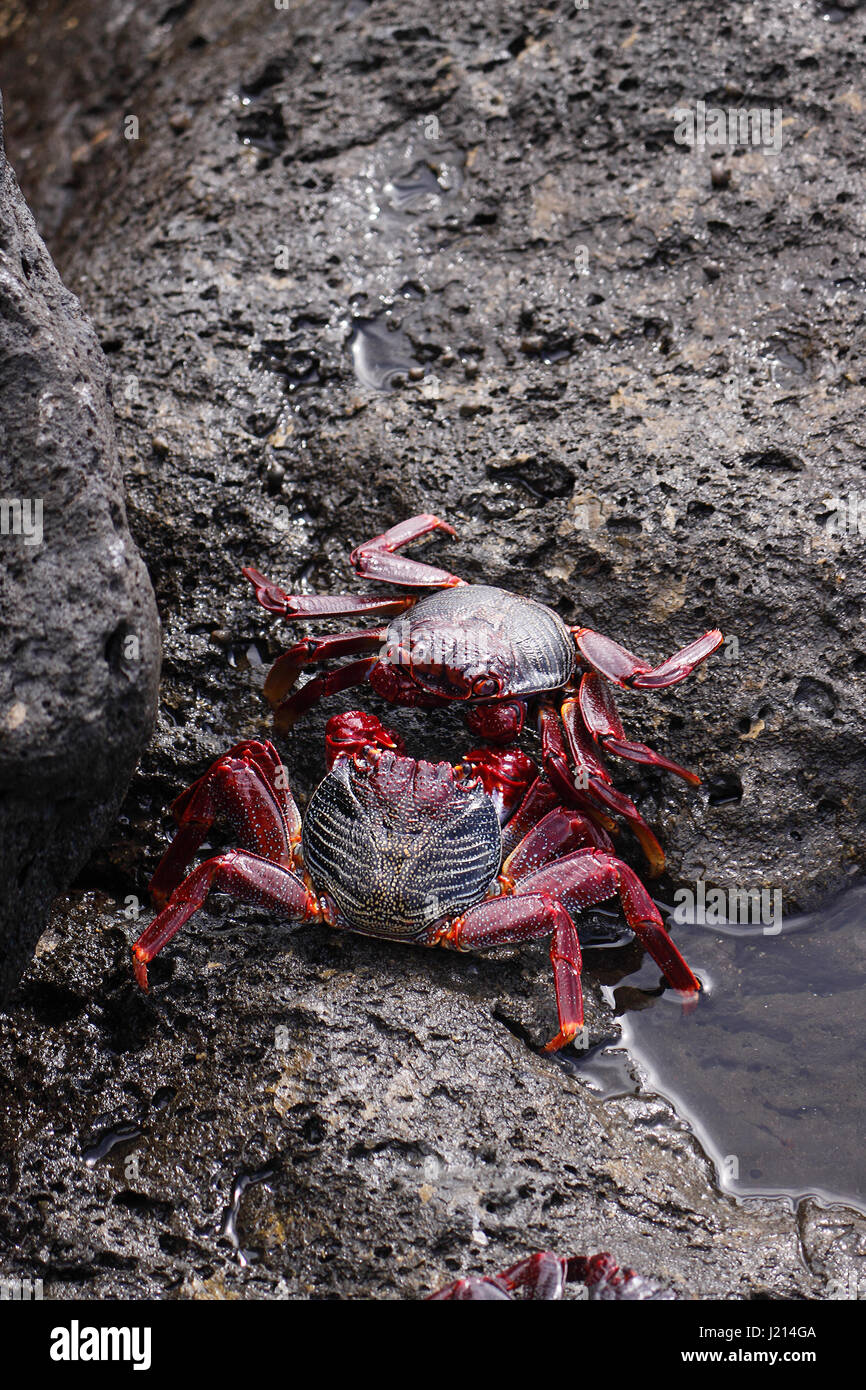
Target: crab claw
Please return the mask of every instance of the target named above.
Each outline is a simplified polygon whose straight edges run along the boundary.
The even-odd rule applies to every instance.
[[[619,686],[641,689],[661,689],[677,684],[683,680],[725,640],[720,630],[711,630],[681,650],[657,667],[636,656],[603,634],[585,628],[575,630],[575,641],[581,655],[594,670]]]
[[[538,777],[538,767],[530,757],[517,748],[504,750],[487,748],[475,748],[466,753],[454,770],[460,778],[477,777],[484,790],[493,800],[502,824],[512,815],[524,798],[529,788]]]
[[[325,732],[327,764],[329,771],[339,757],[352,755],[370,747],[404,753],[405,745],[400,735],[384,726],[377,717],[361,711],[350,711],[330,717]]]
[[[511,701],[471,707],[466,711],[465,722],[471,733],[492,743],[504,744],[516,741],[522,730],[527,710],[525,701]]]
[[[242,573],[254,587],[256,598],[260,605],[268,611],[276,614],[283,615],[287,613],[287,594],[277,585],[268,579],[252,566],[242,568]]]

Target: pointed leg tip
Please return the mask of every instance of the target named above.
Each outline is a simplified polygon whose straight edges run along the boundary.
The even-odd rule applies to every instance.
[[[279,705],[294,688],[301,673],[302,667],[294,663],[286,663],[281,666],[282,657],[272,667],[265,682],[263,689],[264,696],[272,709],[276,709]]]
[[[136,952],[135,948],[133,948],[133,963],[135,976],[138,984],[145,993],[149,993],[149,985],[147,963],[144,959],[140,958]]]
[[[553,1039],[544,1045],[543,1050],[546,1053],[552,1053],[558,1051],[571,1044],[576,1036],[579,1029],[578,1025],[561,1030]]]
[[[686,974],[691,975],[693,984],[676,984],[672,982],[667,974],[662,974],[667,986],[679,996],[685,1012],[689,1013],[693,1011],[705,990],[699,979],[693,974],[688,966],[684,962]]]
[[[636,827],[632,826],[636,833],[639,842],[647,860],[648,867],[647,872],[648,877],[655,879],[662,874],[666,866],[666,857],[663,850],[653,836],[651,843],[647,842],[648,836],[639,834]]]
[[[246,566],[242,568],[241,574],[257,589],[269,587],[269,582],[265,576],[255,568],[251,566]]]

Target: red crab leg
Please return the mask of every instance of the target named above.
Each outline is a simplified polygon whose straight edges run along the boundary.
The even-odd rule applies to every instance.
[[[287,821],[291,822],[292,830],[300,831],[300,816],[285,779],[285,769],[274,745],[271,741],[245,740],[230,749],[204,774],[176,797],[170,809],[176,820],[184,816],[199,788],[210,775],[215,767],[225,759],[242,758],[257,768],[278,802]]]
[[[570,697],[562,703],[561,718],[569,749],[578,770],[585,779],[592,796],[596,797],[606,806],[622,815],[640,844],[648,862],[650,877],[656,877],[663,871],[665,864],[664,852],[656,837],[632,801],[612,785],[609,773],[596,754],[592,740],[585,727],[577,698]]]
[[[300,842],[301,818],[290,792],[278,784],[279,759],[273,745],[250,742],[239,745],[214,763],[209,770],[175,800],[171,810],[180,829],[165,852],[149,885],[150,896],[157,907],[162,907],[185,875],[189,863],[215,821],[222,820],[231,826],[242,846],[287,867],[292,863],[293,848]]]
[[[582,678],[579,693],[579,705],[584,724],[591,734],[600,741],[607,752],[638,763],[654,765],[673,773],[695,786],[701,783],[697,775],[666,758],[644,744],[627,740],[612,694],[599,675],[587,672]]]
[[[546,1046],[545,1051],[557,1050],[572,1041],[583,1022],[583,1003],[580,983],[581,955],[577,931],[567,911],[552,895],[545,892],[525,893],[521,884],[518,895],[486,899],[446,925],[432,928],[427,944],[443,946],[462,951],[481,950],[538,938],[552,933],[550,955],[553,971],[560,1031]]]
[[[334,671],[312,679],[293,694],[276,706],[274,723],[280,732],[287,732],[300,716],[321,699],[327,696],[364,683],[373,667],[377,664],[377,658],[368,658],[349,664]]]
[[[613,852],[613,844],[606,832],[578,811],[557,807],[547,814],[531,829],[503,862],[499,878],[513,884],[555,859],[580,848],[593,847]]]
[[[566,1268],[566,1281],[571,1282],[580,1282],[590,1287],[603,1282],[617,1287],[633,1279],[640,1278],[633,1269],[627,1267],[620,1270],[610,1252],[601,1252],[592,1256],[577,1256],[567,1257],[564,1261]]]
[[[694,995],[702,987],[667,933],[660,914],[648,892],[632,869],[609,853],[593,849],[576,851],[521,880],[518,889],[519,894],[549,894],[572,914],[618,895],[628,926],[658,965],[672,987]]]
[[[558,806],[559,800],[547,777],[542,774],[538,776],[530,786],[525,796],[512,817],[502,829],[503,857],[507,857],[526,835],[530,829],[550,811]]]
[[[417,601],[415,596],[385,597],[376,594],[362,595],[347,594],[337,595],[289,595],[253,567],[244,567],[242,573],[254,586],[256,597],[261,606],[270,612],[286,618],[338,617],[368,614],[384,616],[394,615],[404,611]]]
[[[549,1252],[539,1252],[513,1265],[497,1276],[509,1292],[523,1288],[529,1289],[529,1299],[552,1301],[561,1299],[567,1276],[567,1261]]]
[[[472,1276],[458,1280],[428,1297],[428,1301],[447,1300],[471,1301],[508,1299],[514,1291],[525,1288],[527,1300],[560,1301],[568,1277],[569,1262],[549,1252],[539,1252],[519,1262],[497,1275],[484,1277]]]
[[[657,667],[634,655],[608,637],[587,628],[571,628],[576,644],[581,655],[594,670],[619,686],[646,689],[666,688],[682,681],[724,641],[722,631],[710,630]]]
[[[539,706],[539,725],[542,741],[542,760],[547,773],[562,798],[585,812],[610,832],[615,829],[615,823],[599,811],[598,803],[623,816],[638,840],[649,862],[651,875],[656,877],[664,868],[665,858],[662,848],[635,806],[627,797],[612,786],[609,774],[597,756],[591,739],[583,725],[576,699],[570,698],[563,703],[561,721],[554,707],[546,702]],[[569,752],[574,763],[577,776],[572,773]],[[568,748],[563,737],[563,726],[568,742]]]
[[[619,1268],[610,1253],[604,1252],[589,1256],[558,1257],[550,1252],[539,1252],[497,1275],[489,1276],[470,1276],[460,1279],[428,1296],[428,1301],[443,1300],[477,1301],[486,1300],[509,1300],[514,1292],[525,1289],[525,1300],[556,1301],[562,1297],[564,1284],[577,1281],[594,1291],[589,1297],[615,1300],[674,1299],[676,1294],[639,1275],[631,1268]]]
[[[388,631],[387,626],[320,637],[307,637],[296,643],[274,662],[265,681],[264,695],[274,709],[285,698],[294,686],[301,671],[305,666],[318,663],[333,658],[381,648]]]
[[[362,544],[350,553],[350,562],[361,577],[396,584],[424,587],[452,587],[466,582],[454,574],[393,553],[399,548],[434,530],[442,530],[452,536],[456,536],[455,529],[432,514],[420,514],[392,527],[380,535]]]
[[[231,850],[197,866],[172,895],[167,905],[141,934],[132,949],[136,977],[143,990],[148,988],[147,966],[175,934],[204,903],[210,891],[228,892],[236,901],[265,908],[288,918],[310,919],[322,916],[318,901],[307,889],[301,878],[291,870],[245,850]]]

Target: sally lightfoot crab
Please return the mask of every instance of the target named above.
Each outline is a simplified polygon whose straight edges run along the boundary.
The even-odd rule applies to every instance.
[[[698,786],[699,778],[645,745],[627,739],[607,683],[639,690],[661,689],[680,683],[724,640],[720,630],[711,630],[656,667],[586,626],[568,627],[554,611],[540,603],[493,586],[469,584],[453,574],[398,554],[400,548],[436,529],[455,535],[454,528],[429,513],[404,521],[355,549],[349,559],[360,577],[428,591],[421,595],[385,596],[380,594],[290,595],[251,567],[244,570],[265,610],[288,619],[375,616],[392,620],[386,625],[300,640],[275,662],[265,683],[265,694],[274,709],[277,729],[284,731],[320,698],[367,682],[385,699],[404,706],[433,707],[464,704],[472,734],[496,745],[509,743],[518,737],[532,703],[541,735],[543,767],[561,798],[610,831],[616,829],[610,813],[621,815],[639,840],[654,876],[664,868],[664,851],[633,803],[613,786],[602,753],[662,768]],[[294,688],[303,669],[342,655],[359,658]]]
[[[611,1255],[605,1252],[590,1256],[559,1257],[547,1250],[532,1255],[496,1275],[464,1277],[428,1296],[428,1301],[511,1301],[515,1300],[554,1301],[562,1299],[567,1284],[579,1283],[588,1291],[584,1296],[592,1300],[675,1300],[677,1296],[674,1292],[638,1274],[631,1268],[620,1269]]]
[[[474,749],[455,767],[405,757],[402,740],[369,714],[352,712],[330,718],[326,730],[328,772],[312,795],[303,824],[272,743],[239,743],[175,801],[173,810],[179,829],[151,881],[151,894],[160,911],[133,946],[135,974],[147,989],[147,966],[214,890],[296,920],[312,920],[367,935],[463,951],[479,950],[549,936],[559,1025],[547,1051],[569,1044],[582,1026],[581,954],[574,914],[618,894],[628,926],[655,960],[671,986],[694,998],[701,986],[667,933],[655,904],[633,870],[614,856],[607,831],[575,809],[563,807],[549,780],[521,750]],[[242,846],[206,860],[185,877],[189,861],[216,820],[228,822]]]

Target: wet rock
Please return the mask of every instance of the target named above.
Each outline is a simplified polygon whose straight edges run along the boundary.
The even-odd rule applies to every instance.
[[[704,775],[702,793],[630,766],[617,774],[666,844],[672,879],[782,887],[786,908],[809,907],[864,864],[864,584],[857,504],[864,448],[864,253],[853,211],[863,203],[858,67],[847,26],[777,2],[741,26],[708,6],[679,27],[652,3],[538,9],[505,3],[308,4],[277,12],[250,0],[212,0],[163,22],[166,3],[91,7],[43,7],[15,33],[15,129],[31,200],[44,214],[56,255],[111,351],[132,526],[154,576],[167,626],[160,723],[109,843],[91,859],[81,892],[59,904],[0,1047],[13,1080],[5,1236],[22,1268],[43,1273],[54,1296],[389,1296],[428,1291],[462,1272],[502,1269],[532,1249],[601,1250],[696,1297],[819,1296],[858,1285],[865,1222],[849,1209],[724,1196],[697,1141],[667,1103],[645,1092],[604,1102],[540,1046],[552,1027],[551,971],[541,944],[504,959],[464,959],[284,924],[214,902],[154,965],[148,999],[133,988],[126,949],[167,834],[170,799],[232,742],[270,731],[260,694],[264,667],[288,636],[255,608],[238,570],[249,562],[295,588],[345,590],[349,547],[414,511],[437,510],[459,529],[459,539],[430,543],[435,562],[536,597],[655,659],[716,623],[727,635],[722,654],[678,690],[620,701],[629,731]],[[727,86],[790,115],[782,153],[732,148],[720,174],[711,152],[676,145],[672,109]],[[360,698],[352,690],[312,713],[280,746],[295,788],[307,795],[321,775],[324,719]],[[365,692],[363,704],[399,726],[413,752],[459,756],[467,736],[454,716],[387,711]],[[634,970],[639,952],[586,952],[591,1044],[619,1035],[601,988]],[[81,1154],[125,1124],[144,1130],[88,1169]],[[393,197],[409,171],[432,170],[424,196]],[[109,23],[125,84],[107,71]],[[139,113],[139,140],[124,137],[125,116]]]
[[[115,816],[155,713],[159,658],[158,624],[150,581],[128,531],[104,358],[76,298],[64,288],[27,210],[3,150],[0,107],[0,560],[2,564],[0,632],[0,1003],[18,982],[44,927],[52,897],[69,884]]]

